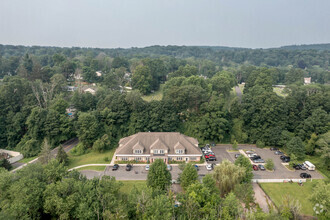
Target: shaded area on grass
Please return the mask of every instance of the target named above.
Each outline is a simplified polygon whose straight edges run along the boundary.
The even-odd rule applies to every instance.
[[[39,156],[33,156],[35,157],[24,158],[21,160],[17,162],[21,163],[27,163],[37,158]]]
[[[110,165],[110,162],[114,154],[115,150],[116,149],[112,149],[101,153],[93,151],[82,155],[77,156],[71,155],[73,154],[68,153],[69,159],[68,169],[75,167],[82,165],[89,164],[102,164],[109,163]],[[108,159],[108,161],[105,161],[106,156]]]
[[[275,204],[279,208],[282,204],[283,200],[287,196],[294,199],[298,200],[301,206],[301,214],[310,215],[314,215],[312,202],[309,200],[309,196],[312,194],[314,186],[320,181],[324,181],[322,180],[312,180],[312,182],[308,181],[303,184],[303,186],[299,186],[298,183],[260,183],[260,185],[265,192],[271,199]]]
[[[119,181],[124,184],[121,186],[120,190],[122,193],[126,193],[129,194],[133,188],[134,186],[138,189],[140,189],[144,187],[145,185],[146,187],[146,181],[144,180],[128,180],[126,181]]]
[[[161,84],[159,90],[155,92],[148,95],[142,96],[142,99],[148,102],[150,102],[154,100],[158,101],[162,100],[163,96],[163,90],[164,84]]]

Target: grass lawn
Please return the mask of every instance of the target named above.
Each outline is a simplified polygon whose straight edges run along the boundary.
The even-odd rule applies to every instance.
[[[284,93],[283,92],[284,88],[273,87],[273,91],[279,96],[285,97],[288,95]]]
[[[244,88],[245,84],[238,84],[239,87],[242,93],[243,93]]]
[[[133,188],[133,186],[135,186],[139,189],[146,185],[146,181],[144,180],[131,180],[126,181],[119,181],[124,184],[122,186],[120,189],[121,192],[126,193],[128,194]]]
[[[35,157],[24,158],[21,160],[17,162],[21,163],[27,163],[37,158],[39,156],[33,156]]]
[[[103,164],[110,163],[111,160],[115,151],[115,149],[111,149],[113,150],[108,150],[102,153],[96,152],[92,152],[84,154],[79,156],[75,156],[69,153],[68,152],[69,159],[69,163],[68,168],[72,168],[80,165],[89,164]],[[104,161],[105,157],[108,157],[109,161]]]
[[[260,184],[262,188],[275,204],[277,207],[281,206],[282,202],[286,195],[299,201],[301,205],[301,213],[304,214],[309,215],[313,215],[313,204],[309,201],[308,197],[311,195],[313,187],[316,183],[324,180],[313,180],[312,182],[308,180],[307,182],[302,185],[304,186],[299,186],[298,183],[260,183]]]
[[[89,167],[84,167],[76,169],[77,170],[79,171],[86,170],[100,171],[104,171],[106,166],[87,166]]]
[[[161,84],[159,90],[155,92],[145,96],[142,96],[143,99],[148,102],[155,100],[159,101],[162,100],[163,96],[163,88],[164,84]]]

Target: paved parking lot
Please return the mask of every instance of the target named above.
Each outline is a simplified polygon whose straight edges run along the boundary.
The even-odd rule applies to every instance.
[[[83,174],[89,179],[91,179],[95,177],[99,177],[105,175],[109,176],[113,176],[118,180],[145,180],[147,179],[148,171],[145,170],[145,165],[133,165],[133,167],[131,171],[126,171],[125,168],[126,165],[121,165],[119,169],[115,171],[112,171],[112,166],[110,166],[106,167],[105,171],[97,171],[87,170],[79,171]],[[179,176],[180,175],[178,174],[182,172],[177,165],[172,165],[171,175],[173,180],[177,180]],[[200,178],[201,178],[212,171],[207,171],[205,166],[199,165],[199,169],[198,173]]]
[[[254,179],[300,179],[300,173],[305,172],[311,174],[313,179],[321,179],[324,177],[316,171],[289,170],[283,165],[279,155],[275,155],[274,152],[267,149],[260,149],[252,145],[239,145],[238,149],[247,150],[253,150],[265,160],[270,159],[274,160],[275,171],[271,172],[267,171],[253,171]],[[115,171],[112,171],[112,166],[108,166],[104,171],[97,171],[85,170],[80,172],[90,179],[95,177],[99,177],[104,175],[113,176],[118,180],[146,180],[147,178],[148,171],[145,171],[145,165],[138,164],[134,164],[131,171],[125,171],[125,165],[120,165],[119,169]],[[234,163],[235,159],[235,154],[239,152],[231,152],[232,148],[231,145],[218,145],[212,148],[212,150],[216,155],[217,161],[213,161],[208,163],[219,164],[225,159],[226,159]],[[171,173],[173,179],[177,180],[181,171],[178,166],[173,164]],[[205,165],[198,165],[199,169],[198,173],[200,178],[213,171],[207,171]]]
[[[239,145],[238,149],[247,150],[252,150],[256,152],[260,157],[266,161],[268,159],[272,159],[274,163],[275,167],[275,172],[263,171],[253,171],[254,175],[254,179],[300,179],[300,173],[305,172],[311,174],[312,178],[319,179],[324,178],[319,172],[315,171],[309,171],[295,170],[293,171],[289,170],[283,165],[279,155],[275,155],[273,150],[272,152],[268,149],[261,149],[256,147],[252,145]],[[233,162],[235,161],[235,154],[238,152],[229,152],[226,150],[232,150],[231,145],[218,145],[212,148],[212,150],[215,153],[217,160],[215,163],[219,164],[222,160],[227,159]]]

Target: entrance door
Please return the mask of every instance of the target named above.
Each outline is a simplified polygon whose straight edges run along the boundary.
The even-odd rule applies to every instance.
[[[189,158],[187,156],[186,158],[186,162],[188,162]]]

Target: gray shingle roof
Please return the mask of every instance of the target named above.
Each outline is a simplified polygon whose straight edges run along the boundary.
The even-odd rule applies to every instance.
[[[150,148],[157,149],[168,149],[168,154],[175,154],[175,149],[185,149],[185,154],[201,154],[201,150],[199,148],[197,139],[181,134],[178,132],[139,132],[139,133],[123,138],[119,142],[119,147],[116,152],[116,154],[133,154],[133,148],[138,148],[140,149],[142,145],[144,148],[143,154],[150,154]]]

